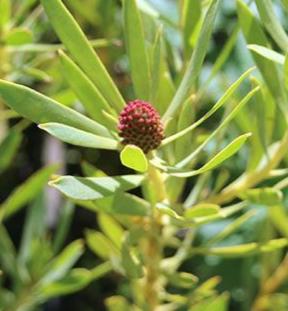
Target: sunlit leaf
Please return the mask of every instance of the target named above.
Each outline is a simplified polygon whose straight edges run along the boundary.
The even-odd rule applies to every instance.
[[[70,126],[102,136],[111,137],[110,133],[105,127],[73,110],[60,104],[53,100],[35,91],[24,86],[1,80],[0,83],[0,97],[2,97],[7,105],[26,118],[38,124],[50,122],[55,122],[64,124]]]
[[[58,123],[54,123],[50,123],[40,124],[39,127],[47,132],[51,135],[65,142],[73,145],[85,147],[90,148],[94,148],[112,150],[117,150],[118,145],[117,141],[111,138],[104,137],[87,132],[70,126]]]
[[[142,182],[144,177],[141,175],[121,175],[123,176],[109,177],[86,177],[61,176],[48,183],[52,186],[56,188],[62,192],[66,196],[75,200],[95,200],[103,198],[109,196],[113,195],[117,192],[122,191],[126,191],[138,187]]]
[[[136,97],[140,98],[144,100],[149,100],[150,96],[150,89],[151,77],[150,72],[148,55],[146,50],[144,33],[141,18],[135,0],[124,0],[124,21],[125,29],[126,43],[129,59],[132,78],[135,93]]]
[[[200,32],[199,37],[194,50],[187,69],[176,93],[172,101],[164,115],[162,120],[166,121],[173,116],[176,111],[185,100],[189,92],[194,85],[200,73],[203,62],[207,52],[208,47],[212,32],[213,26],[217,11],[219,2],[218,0],[212,0],[210,4],[209,8],[205,16],[205,21]]]
[[[49,19],[58,35],[64,44],[82,69],[97,87],[107,101],[114,107],[120,111],[125,104],[123,99],[104,66],[82,31],[72,16],[63,4],[61,0],[41,0],[41,2],[49,18]]]
[[[139,172],[143,172],[147,171],[148,167],[148,162],[146,157],[143,151],[139,147],[132,145],[126,145],[120,154],[121,163],[125,166],[135,170]]]

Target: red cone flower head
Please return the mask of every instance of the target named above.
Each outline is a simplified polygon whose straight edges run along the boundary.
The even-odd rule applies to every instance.
[[[158,112],[152,105],[147,102],[140,100],[135,100],[128,103],[121,113],[119,119],[118,130],[119,128],[120,135],[123,139],[122,142],[124,145],[131,144],[135,145],[142,149],[146,153],[156,148],[160,145],[163,138],[163,126]]]

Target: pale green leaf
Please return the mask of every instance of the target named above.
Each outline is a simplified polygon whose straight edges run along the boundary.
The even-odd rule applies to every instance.
[[[200,168],[196,170],[186,172],[178,173],[171,173],[172,176],[180,177],[184,178],[204,173],[213,169],[218,166],[226,160],[234,155],[242,146],[251,135],[250,133],[239,136],[235,139],[228,145],[203,166]]]
[[[114,196],[112,196],[98,200],[94,202],[96,209],[97,210],[117,215],[143,216],[149,215],[150,211],[150,205],[147,201],[140,198],[134,195],[127,193],[120,192],[116,192]]]
[[[110,137],[112,136],[105,127],[73,110],[60,104],[53,100],[35,91],[24,86],[1,80],[0,83],[0,97],[2,97],[6,104],[21,115],[28,119],[38,124],[50,122],[56,122],[75,127],[98,135]]]
[[[161,145],[163,146],[185,135],[193,130],[200,125],[217,111],[232,97],[241,84],[250,74],[255,68],[256,67],[253,67],[249,69],[238,78],[227,90],[223,95],[209,111],[202,117],[198,120],[196,122],[175,134],[168,137],[163,140]]]
[[[199,147],[176,165],[177,168],[182,168],[185,166],[193,159],[198,155],[212,138],[216,137],[221,130],[226,127],[231,120],[233,120],[241,108],[247,104],[250,100],[260,88],[256,87],[247,94],[236,106],[226,117],[220,125],[211,133]]]
[[[83,72],[64,52],[60,52],[60,57],[62,70],[61,71],[72,89],[80,100],[88,114],[90,116],[95,120],[100,123],[107,125],[103,116],[102,110],[111,111],[111,108],[107,102],[96,87]]]
[[[150,72],[148,55],[146,50],[144,33],[143,28],[141,17],[138,9],[136,4],[136,0],[124,0],[124,24],[126,43],[129,59],[132,79],[135,93],[136,97],[145,100],[149,100],[150,96],[150,89],[151,77]]]
[[[114,195],[117,192],[122,191],[126,191],[138,187],[142,182],[144,177],[141,175],[122,175],[124,176],[108,177],[81,177],[65,176],[61,176],[50,182],[49,184],[54,187],[61,191],[66,196],[75,200],[93,200],[100,199],[105,197]]]
[[[37,294],[40,295],[41,299],[47,300],[52,298],[74,293],[74,292],[79,291],[88,285],[91,281],[91,271],[81,268],[77,268],[71,270],[68,274],[61,279],[55,282],[45,285],[38,289]]]
[[[212,0],[209,7],[205,17],[205,21],[200,32],[199,37],[197,42],[187,69],[176,93],[171,103],[168,108],[163,117],[164,123],[171,118],[177,110],[184,102],[199,76],[204,59],[206,55],[213,28],[213,26],[217,11],[218,8],[219,0]]]
[[[261,19],[266,29],[278,45],[285,53],[288,52],[288,37],[280,23],[278,18],[274,12],[273,6],[271,0],[255,0],[260,16]]]
[[[45,285],[50,284],[61,279],[66,276],[66,275],[76,262],[83,253],[83,240],[76,240],[70,244],[56,257],[48,264],[46,268],[46,272],[39,282],[40,286],[44,286]]]
[[[52,123],[39,124],[39,128],[47,132],[51,135],[65,142],[73,145],[85,147],[90,148],[104,149],[111,150],[117,150],[118,146],[118,142],[114,139],[100,136],[66,125],[58,123]]]
[[[73,57],[82,69],[96,86],[107,101],[114,107],[120,111],[125,104],[123,99],[104,66],[77,23],[64,5],[61,0],[41,0],[49,19],[58,35]]]
[[[285,57],[281,54],[263,46],[262,46],[255,44],[251,44],[247,46],[250,50],[266,58],[267,59],[279,64],[283,65],[285,61]]]

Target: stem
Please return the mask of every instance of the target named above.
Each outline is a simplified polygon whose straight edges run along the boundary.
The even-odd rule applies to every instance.
[[[273,293],[287,280],[288,274],[288,255],[286,255],[284,259],[275,271],[274,274],[265,281],[255,302],[252,309],[254,311],[263,311],[265,306],[265,302],[269,295]]]
[[[156,203],[163,201],[167,198],[164,181],[160,172],[154,167],[150,165],[148,170],[147,187],[149,199],[151,203],[152,211],[149,221],[147,232],[147,238],[144,244],[144,262],[146,270],[146,274],[144,279],[143,288],[144,305],[143,308],[144,311],[155,311],[159,303],[159,295],[161,287],[160,280],[160,265],[162,257],[162,252],[161,235],[162,231],[161,216],[156,208]]]

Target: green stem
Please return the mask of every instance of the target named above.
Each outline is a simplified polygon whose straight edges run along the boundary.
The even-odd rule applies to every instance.
[[[164,181],[160,172],[154,167],[150,165],[148,170],[146,187],[148,192],[149,199],[151,203],[152,211],[147,229],[147,238],[144,244],[144,257],[146,272],[143,284],[143,310],[148,311],[152,311],[156,310],[159,303],[159,293],[161,289],[160,278],[161,275],[160,270],[160,265],[162,258],[162,251],[161,238],[162,230],[161,217],[156,208],[156,203],[163,201],[167,198]]]

